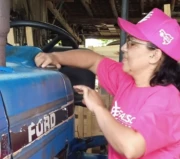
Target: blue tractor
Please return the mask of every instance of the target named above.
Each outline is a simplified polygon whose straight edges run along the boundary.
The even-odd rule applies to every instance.
[[[13,46],[9,44],[5,44],[9,23],[9,16],[8,9],[9,5],[7,0],[0,0],[0,10],[1,8],[0,23],[1,27],[0,32],[0,94],[0,159],[106,159],[107,155],[97,154],[87,154],[86,150],[93,147],[106,145],[106,141],[103,136],[99,136],[80,139],[74,137],[74,111],[75,105],[84,105],[81,103],[82,97],[74,93],[71,85],[78,84],[84,84],[93,88],[94,86],[95,77],[92,73],[85,70],[75,68],[63,67],[61,70],[36,68],[34,61],[34,57],[40,52],[43,51],[48,53],[56,49],[56,51],[62,51],[70,49],[77,49],[78,46],[72,37],[64,30],[58,27],[46,23],[27,21],[14,21],[10,23],[10,27],[16,27],[27,26],[43,28],[55,32],[57,36],[50,42],[41,48],[26,46]],[[53,47],[62,38],[69,41],[71,47],[61,49]]]

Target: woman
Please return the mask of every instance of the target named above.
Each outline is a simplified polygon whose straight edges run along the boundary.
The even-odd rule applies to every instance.
[[[153,9],[148,15],[135,25],[118,17],[118,25],[129,34],[127,41],[122,48],[124,55],[122,63],[116,62],[90,51],[80,50],[69,51],[62,53],[56,53],[48,54],[40,53],[35,58],[36,65],[40,67],[45,67],[52,64],[59,68],[63,65],[75,66],[88,69],[97,74],[100,83],[108,92],[114,96],[111,112],[108,112],[98,94],[93,90],[85,86],[73,86],[79,93],[83,93],[85,103],[90,110],[95,113],[99,125],[109,144],[108,159],[134,159],[138,158],[145,159],[180,159],[180,96],[179,92],[180,88],[180,67],[178,63],[180,59],[180,29],[177,22],[164,14],[160,9]]]

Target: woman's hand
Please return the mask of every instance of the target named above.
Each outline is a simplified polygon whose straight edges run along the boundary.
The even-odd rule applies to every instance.
[[[98,93],[94,90],[86,86],[82,85],[78,85],[74,86],[75,91],[80,94],[83,94],[83,102],[87,107],[90,111],[95,112],[95,109],[99,107],[105,107],[105,106],[101,98]]]
[[[59,69],[60,67],[61,69],[61,66],[56,57],[53,53],[48,53],[50,54],[44,53],[40,53],[36,55],[34,61],[35,59],[35,63],[37,67],[41,67],[44,68],[49,66],[52,65]]]

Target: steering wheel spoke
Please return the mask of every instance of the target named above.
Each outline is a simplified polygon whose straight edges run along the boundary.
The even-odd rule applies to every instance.
[[[48,52],[49,50],[49,48],[53,48],[53,46],[55,46],[60,40],[61,38],[58,34],[56,37],[52,39],[53,40],[48,43],[48,44],[43,47],[42,48],[43,53],[44,52]]]

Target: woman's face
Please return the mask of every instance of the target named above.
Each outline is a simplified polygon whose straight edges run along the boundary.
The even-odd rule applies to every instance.
[[[150,61],[149,61],[152,55],[152,52],[156,49],[150,48],[152,49],[148,49],[147,46],[149,46],[150,47],[148,42],[137,39],[133,37],[128,37],[127,40],[126,45],[125,43],[122,47],[122,50],[124,54],[123,55],[123,59],[122,64],[123,62],[123,68],[124,72],[126,72],[131,75],[133,75],[141,73],[146,70],[149,69],[150,65]]]

